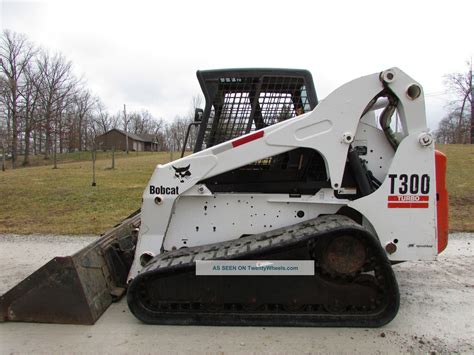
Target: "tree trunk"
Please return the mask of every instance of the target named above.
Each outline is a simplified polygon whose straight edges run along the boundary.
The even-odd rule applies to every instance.
[[[15,94],[14,94],[12,99],[13,103],[11,119],[12,120],[11,125],[12,123],[12,145],[11,149],[12,149],[11,153],[12,157],[12,168],[15,168],[15,164],[17,159],[17,155],[18,135],[18,127],[16,107],[16,101],[17,99]]]
[[[463,124],[463,117],[466,101],[468,97],[466,94],[463,100],[462,106],[460,111],[459,118],[456,130],[456,134],[455,143],[460,144],[464,143],[462,128]]]
[[[53,159],[53,169],[57,169],[57,134],[55,131],[54,138],[54,142]]]
[[[82,119],[81,115],[79,115],[78,130],[78,142],[77,146],[79,151],[81,152],[83,150],[82,147],[83,136],[82,129],[83,129],[82,124]]]
[[[89,138],[87,130],[87,127],[84,127],[84,132],[82,136],[83,136],[83,141],[82,150],[83,150],[87,151],[87,147]]]
[[[33,155],[36,155],[37,153],[37,133],[35,129],[33,132]]]
[[[15,164],[17,159],[17,152],[18,136],[18,132],[16,118],[15,118],[13,119],[12,120],[12,145],[11,149],[12,163],[12,168],[15,168]]]
[[[46,124],[45,136],[44,149],[44,158],[45,160],[49,159],[50,148],[51,142],[51,134],[50,123],[49,120]]]
[[[42,150],[42,144],[43,140],[42,142],[43,133],[41,129],[40,129],[38,133],[39,146],[38,147],[38,153],[41,154]]]
[[[7,147],[6,145],[7,152],[10,145],[9,143],[11,135],[11,111],[9,107],[7,107],[7,133],[8,141],[6,143]]]
[[[59,151],[62,155],[63,151],[63,129],[62,124],[61,117],[60,117],[58,125],[59,141]]]
[[[470,129],[471,136],[470,143],[473,144],[474,144],[474,104],[471,100],[471,131]],[[473,87],[471,96],[474,97],[474,87]]]
[[[44,159],[48,161],[49,157],[51,146],[51,115],[52,117],[51,110],[51,106],[49,103],[46,109],[45,131],[44,154]]]
[[[29,164],[30,145],[30,142],[31,128],[27,128],[25,131],[24,144],[25,142],[24,153],[24,157],[22,165],[25,166]]]
[[[2,146],[2,171],[5,171],[6,167],[5,162],[5,147],[3,143]]]

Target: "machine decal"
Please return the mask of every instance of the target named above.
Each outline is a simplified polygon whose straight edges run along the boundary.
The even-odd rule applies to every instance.
[[[149,188],[150,194],[151,194],[174,195],[178,195],[179,193],[179,186],[173,187],[168,187],[160,186],[156,187],[152,185],[150,185],[150,190]]]
[[[221,153],[231,149],[233,148],[232,144],[228,143],[224,143],[226,144],[221,144],[217,146],[215,147],[217,148],[212,149],[212,153],[215,155],[217,155]]]
[[[190,164],[184,167],[178,168],[174,166],[172,166],[175,171],[175,175],[174,176],[179,179],[180,183],[183,183],[185,178],[187,179],[191,176],[191,172],[189,171],[190,167]]]
[[[415,174],[407,175],[409,174],[389,174],[388,177],[390,180],[390,194],[395,194],[397,193],[403,195],[408,194],[418,194],[427,195],[430,190],[430,178],[428,174],[419,175]]]
[[[387,200],[387,208],[429,208],[429,198],[428,194],[430,190],[430,178],[428,174],[422,174],[421,176],[417,174],[389,174],[388,177],[390,180],[390,194]]]
[[[264,131],[262,130],[254,133],[232,141],[232,145],[234,149],[235,148],[241,145],[248,143],[252,141],[263,137],[264,135]]]
[[[429,196],[425,195],[388,195],[387,206],[389,208],[428,208],[429,204]]]
[[[212,149],[212,153],[216,155],[237,147],[255,140],[263,137],[264,135],[264,131],[258,131],[252,134],[235,140],[230,143],[221,144]]]

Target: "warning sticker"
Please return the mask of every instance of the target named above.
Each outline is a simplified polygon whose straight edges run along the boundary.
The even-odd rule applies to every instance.
[[[425,195],[388,195],[387,208],[428,208],[429,204],[429,196]]]

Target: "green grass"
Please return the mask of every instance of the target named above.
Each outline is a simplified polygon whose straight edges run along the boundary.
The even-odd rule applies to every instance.
[[[40,166],[10,170],[0,173],[0,233],[17,233],[100,234],[140,207],[142,193],[156,165],[169,161],[169,153],[131,153],[127,156],[122,152],[116,154],[116,170],[111,170],[111,152],[99,152],[96,168],[96,176],[97,186],[92,187],[92,165],[89,152],[60,155],[58,169],[54,169],[50,166]],[[448,156],[447,184],[450,197],[450,231],[474,231],[474,145],[445,145],[438,148]],[[174,153],[174,159],[179,158],[179,153]]]
[[[140,207],[142,193],[156,165],[169,161],[169,153],[144,153],[137,155],[133,153],[128,156],[116,160],[116,169],[110,170],[111,159],[99,159],[96,163],[96,178],[97,186],[92,187],[92,161],[86,161],[60,164],[57,170],[49,166],[43,166],[5,171],[0,173],[0,233],[19,233],[23,234],[36,233],[83,234],[100,234]],[[179,153],[174,153],[175,159]]]
[[[448,156],[447,173],[447,186],[449,197],[449,205],[450,209],[449,216],[449,221],[450,231],[465,231],[474,232],[474,145],[441,145],[436,148]]]
[[[57,165],[80,161],[90,161],[92,158],[92,153],[87,151],[80,152],[76,152],[57,154]],[[53,166],[53,156],[51,155],[48,159],[44,159],[44,155],[31,155],[29,158],[29,163],[27,166],[23,166],[24,155],[20,155],[17,159],[16,168],[43,166]],[[146,156],[150,154],[150,152],[134,152],[130,151],[128,155],[123,151],[115,151],[115,159],[120,159],[141,156]],[[96,151],[96,160],[112,160],[112,151]],[[12,169],[12,164],[11,160],[6,160],[6,169]],[[178,152],[173,155],[177,157]]]

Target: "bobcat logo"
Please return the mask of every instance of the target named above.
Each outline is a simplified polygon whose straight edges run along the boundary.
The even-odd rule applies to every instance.
[[[181,183],[183,183],[185,178],[187,179],[191,176],[191,172],[189,171],[190,165],[190,163],[188,166],[180,168],[178,168],[174,166],[172,166],[175,171],[175,178],[178,178]]]

